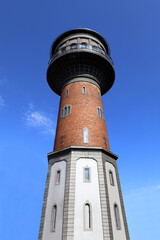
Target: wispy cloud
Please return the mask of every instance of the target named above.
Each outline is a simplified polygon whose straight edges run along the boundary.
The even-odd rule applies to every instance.
[[[0,98],[0,108],[4,106],[6,106],[6,105],[1,95]]]
[[[29,104],[29,109],[25,112],[24,116],[26,124],[29,127],[34,127],[39,129],[41,133],[54,135],[55,133],[55,124],[53,120],[45,113],[38,111],[34,109],[33,104]]]
[[[135,194],[142,193],[142,194],[145,193],[150,193],[157,190],[160,190],[160,185],[155,185],[151,186],[148,186],[140,188],[135,189],[131,189],[131,190],[125,192],[126,195],[134,194],[135,192]]]

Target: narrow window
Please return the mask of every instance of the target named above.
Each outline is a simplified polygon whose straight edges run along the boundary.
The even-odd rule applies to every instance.
[[[86,202],[84,211],[85,217],[84,215],[85,226],[85,230],[91,230],[91,207],[89,203],[87,203]]]
[[[84,85],[82,88],[82,93],[84,93],[85,95],[86,91],[86,87]]]
[[[83,128],[83,142],[85,143],[89,143],[88,130],[88,128]]]
[[[118,206],[115,202],[114,206],[115,220],[116,224],[116,228],[119,229],[121,228],[120,223],[119,211]]]
[[[56,228],[56,224],[57,210],[57,205],[55,204],[52,208],[51,221],[51,231],[54,231],[54,233]]]
[[[99,100],[100,98],[100,93],[98,92],[97,92]]]
[[[65,106],[65,117],[67,114],[67,106]]]
[[[70,114],[70,106],[68,106],[68,114]]]
[[[69,95],[69,90],[67,88],[66,93],[66,97],[70,96]]]
[[[56,174],[56,184],[60,184],[60,179],[61,171],[59,169]]]
[[[114,186],[113,171],[112,173],[111,169],[109,172],[110,184]]]
[[[102,109],[100,109],[100,116],[102,119]]]
[[[100,110],[98,106],[97,109],[97,113],[100,117]]]
[[[85,167],[84,170],[84,180],[85,182],[89,182],[90,180],[90,168],[89,167]]]
[[[64,109],[62,107],[61,113],[61,117],[65,116],[64,115]]]

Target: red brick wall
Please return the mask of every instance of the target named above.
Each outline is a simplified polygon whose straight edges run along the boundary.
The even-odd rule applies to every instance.
[[[100,99],[98,97],[99,88],[93,84],[88,82],[74,82],[66,86],[62,91],[59,110],[56,134],[54,148],[54,150],[58,150],[70,146],[97,146],[102,147],[109,150],[109,145],[106,124],[105,120],[104,120],[97,115],[97,108],[99,105],[103,110],[103,106],[100,92]],[[61,110],[66,104],[71,105],[71,113],[65,117],[61,117]],[[89,139],[89,143],[83,143],[83,128],[88,128]],[[86,92],[84,95],[82,92],[82,86],[86,86]],[[66,92],[67,88],[69,91],[69,95],[70,96],[66,97]]]

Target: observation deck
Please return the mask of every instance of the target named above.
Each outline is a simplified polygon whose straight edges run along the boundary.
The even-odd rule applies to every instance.
[[[65,32],[58,37],[53,43],[51,47],[50,56],[47,72],[47,80],[49,85],[53,91],[59,95],[61,95],[61,91],[65,86],[71,82],[75,81],[79,81],[80,77],[86,77],[86,79],[99,87],[102,95],[106,93],[112,86],[115,78],[115,74],[113,62],[110,56],[110,49],[108,44],[106,40],[98,33],[92,30],[88,29],[78,28],[80,29],[73,29]]]

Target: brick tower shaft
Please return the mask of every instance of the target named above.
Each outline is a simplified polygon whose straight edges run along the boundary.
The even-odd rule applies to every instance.
[[[90,83],[88,78],[82,77],[80,78],[74,79],[75,81],[64,87],[61,94],[61,98],[60,102],[58,118],[56,134],[54,147],[54,151],[62,149],[71,146],[84,146],[101,147],[109,151],[109,145],[107,132],[102,100],[101,96],[101,92],[98,86],[92,83]]]

